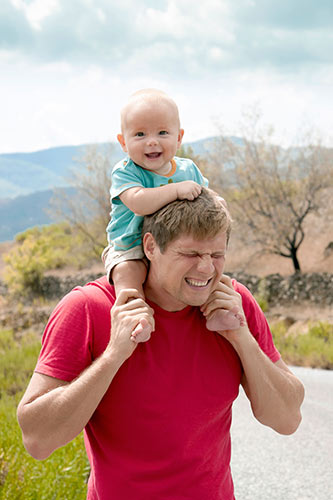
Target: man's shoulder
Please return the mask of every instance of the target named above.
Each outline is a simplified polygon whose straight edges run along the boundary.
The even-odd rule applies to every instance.
[[[232,284],[235,291],[237,292],[242,296],[243,306],[257,305],[256,301],[254,297],[251,292],[245,285],[233,278],[232,280]]]
[[[115,302],[115,293],[114,288],[108,281],[108,280],[105,274],[104,276],[88,282],[82,286],[77,286],[70,291],[62,300],[63,304],[68,304],[72,307],[84,306],[91,308],[95,306],[104,306],[106,303],[109,308]]]

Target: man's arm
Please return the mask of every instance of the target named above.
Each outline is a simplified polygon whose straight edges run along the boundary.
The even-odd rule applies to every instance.
[[[290,371],[282,359],[274,363],[262,351],[254,338],[249,331],[247,327],[242,327],[245,331],[240,333],[239,338],[231,342],[240,357],[244,371],[242,381],[242,385],[251,404],[252,411],[257,420],[263,424],[268,426],[282,434],[291,434],[296,431],[301,421],[301,415],[300,408],[304,398],[304,387],[297,377]]]
[[[304,388],[301,382],[292,373],[282,359],[274,363],[264,353],[251,333],[247,325],[236,330],[232,330],[217,332],[230,342],[238,354],[244,370],[242,384],[251,404],[253,413],[257,420],[282,434],[290,434],[295,432],[301,421],[301,415],[300,408],[304,398]],[[223,276],[219,285],[202,309],[207,318],[214,311],[219,308],[230,310],[234,307],[238,307],[243,314],[242,301],[240,294],[233,289],[231,279],[227,276]]]
[[[184,199],[193,200],[201,193],[202,185],[190,180],[180,182],[172,183],[162,186],[153,188],[133,187],[128,189],[119,195],[122,202],[133,212],[137,215],[142,216],[153,213],[169,203],[178,199]]]
[[[22,431],[23,441],[27,450],[34,458],[42,460],[46,458],[56,449],[66,444],[81,432],[91,417],[120,367],[133,353],[137,345],[130,340],[130,335],[142,317],[153,324],[152,310],[140,297],[127,302],[129,298],[137,297],[138,293],[134,290],[123,290],[119,295],[111,311],[111,317],[112,331],[109,344],[103,354],[97,359],[73,381],[69,383],[38,373],[34,373],[27,389],[18,407],[17,416]]]

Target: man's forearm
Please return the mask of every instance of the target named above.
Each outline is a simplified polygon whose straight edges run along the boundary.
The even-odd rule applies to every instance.
[[[122,363],[111,355],[105,352],[75,380],[68,384],[59,386],[43,393],[43,375],[35,374],[32,379],[31,386],[27,391],[18,408],[18,418],[22,431],[23,439],[26,449],[34,458],[45,459],[56,449],[68,443],[81,432],[91,417]]]
[[[281,360],[274,364],[262,351],[253,336],[247,331],[247,334],[239,336],[238,341],[233,344],[240,357],[244,371],[243,382],[244,389],[251,403],[252,411],[257,420],[282,434],[289,434],[294,433],[301,421],[301,417],[300,408],[304,398],[304,388],[301,382],[292,374]]]

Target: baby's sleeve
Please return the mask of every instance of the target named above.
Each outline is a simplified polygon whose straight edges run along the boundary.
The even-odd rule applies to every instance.
[[[112,172],[111,198],[113,199],[119,196],[123,192],[130,188],[135,187],[144,187],[144,179],[140,168],[135,165],[132,161],[123,160],[123,161],[118,163],[114,168]]]

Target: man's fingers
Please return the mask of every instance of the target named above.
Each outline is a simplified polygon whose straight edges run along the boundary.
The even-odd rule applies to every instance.
[[[137,299],[141,298],[142,300],[142,297],[138,291],[139,290],[133,289],[125,289],[121,290],[115,301],[115,305],[121,305],[126,304],[126,303],[131,301],[131,299]]]
[[[211,312],[217,309],[222,309],[230,311],[235,313],[239,313],[240,312],[240,308],[239,306],[235,304],[235,302],[229,299],[225,299],[219,298],[221,299],[216,299],[207,303],[203,306],[201,307],[201,311],[204,315],[205,316],[209,315]]]
[[[221,276],[220,283],[226,285],[229,289],[234,290],[232,283],[232,280],[230,276],[224,274]]]

